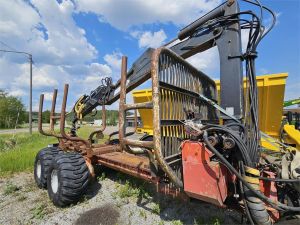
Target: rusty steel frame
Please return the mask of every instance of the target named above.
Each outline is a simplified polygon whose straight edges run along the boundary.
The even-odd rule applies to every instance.
[[[162,47],[157,49],[152,52],[151,63],[149,72],[144,74],[144,76],[136,82],[126,87],[127,75],[127,56],[122,56],[121,78],[117,85],[120,85],[120,92],[111,98],[116,101],[119,96],[119,131],[111,133],[110,137],[114,134],[119,134],[119,144],[117,145],[104,144],[94,145],[92,143],[92,138],[95,134],[103,132],[106,127],[106,112],[105,105],[102,105],[102,119],[103,123],[100,129],[91,133],[88,140],[76,136],[72,136],[66,133],[65,129],[66,109],[68,91],[69,85],[65,85],[60,117],[55,116],[55,109],[57,90],[54,90],[51,114],[50,129],[54,130],[54,119],[60,119],[60,134],[58,135],[53,132],[48,133],[43,131],[42,126],[42,120],[43,96],[41,94],[39,116],[39,131],[43,134],[49,136],[54,136],[58,138],[60,142],[66,141],[72,143],[77,143],[80,149],[86,151],[86,156],[92,164],[99,163],[117,170],[151,181],[157,182],[158,178],[147,172],[130,167],[124,163],[114,163],[104,157],[105,154],[113,152],[123,152],[125,157],[129,157],[127,152],[129,152],[127,146],[134,146],[149,149],[148,153],[153,155],[159,167],[167,176],[175,187],[181,189],[183,188],[182,180],[180,179],[166,161],[168,157],[164,158],[162,153],[161,132],[161,105],[159,67],[159,61],[160,55],[166,53],[177,59],[185,65],[194,69],[191,65],[187,63],[184,59],[172,52],[170,49]],[[131,110],[135,110],[135,131],[137,127],[137,109],[141,108],[152,109],[153,113],[153,141],[144,141],[127,138],[128,134],[126,134],[126,111]],[[152,101],[148,102],[133,104],[126,104],[126,94],[149,79],[152,81]],[[75,147],[70,147],[70,145],[63,146],[69,150],[74,150]],[[114,102],[109,102],[106,104],[110,104]]]
[[[57,89],[54,89],[52,101],[52,104],[50,114],[50,127],[49,131],[44,131],[43,129],[42,122],[43,108],[44,98],[44,94],[41,94],[40,97],[39,107],[38,120],[38,130],[42,135],[49,136],[53,136],[59,139],[60,138],[62,138],[62,135],[58,134],[55,133],[54,129],[55,121],[59,119],[61,123],[61,117],[55,115],[55,110],[57,95]]]

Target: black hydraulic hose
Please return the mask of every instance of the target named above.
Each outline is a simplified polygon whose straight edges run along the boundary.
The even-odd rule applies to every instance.
[[[271,25],[268,29],[268,30],[264,32],[261,38],[261,39],[263,38],[272,30],[276,23],[276,16],[274,12],[267,7],[262,5],[262,7],[263,9],[268,11],[271,15],[273,18],[272,24]],[[253,4],[259,6],[256,2],[253,2],[249,0],[242,0],[251,4]]]
[[[274,208],[281,211],[287,210],[291,211],[295,211],[300,212],[300,207],[291,207],[283,204],[279,202],[275,202],[259,192],[260,191],[255,190],[241,175],[222,155],[222,154],[217,151],[210,143],[208,139],[208,136],[206,131],[204,131],[203,136],[204,141],[207,146],[222,162],[223,163],[236,175],[239,180],[241,180],[244,185],[254,193],[257,197],[266,202],[270,204]]]
[[[247,149],[242,140],[235,134],[230,130],[225,128],[223,128],[219,126],[214,126],[216,127],[208,128],[207,131],[221,131],[229,134],[236,142],[236,144],[240,147],[237,149],[239,149],[247,165],[252,166],[251,160],[247,151]]]
[[[241,188],[241,193],[243,197],[243,200],[245,208],[246,214],[248,218],[251,225],[255,225],[254,224],[252,217],[250,213],[250,210],[245,198],[245,193],[244,188],[242,184],[242,182],[243,181],[239,180],[240,190]],[[242,169],[242,166],[238,165],[240,166],[240,169]],[[239,164],[241,164],[240,162]]]
[[[261,180],[263,180],[275,182],[291,183],[300,183],[300,179],[285,179],[275,178],[261,177],[257,177]]]

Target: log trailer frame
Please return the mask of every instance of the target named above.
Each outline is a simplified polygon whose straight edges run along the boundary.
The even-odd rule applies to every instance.
[[[259,42],[272,28],[265,29],[262,25],[262,14],[260,17],[251,11],[240,11],[238,1],[229,0],[181,30],[177,38],[166,45],[157,49],[149,49],[135,61],[131,69],[127,71],[127,57],[122,56],[121,79],[114,85],[109,78],[89,95],[85,95],[77,101],[73,109],[74,115],[73,126],[70,132],[66,132],[65,126],[67,98],[69,85],[65,85],[62,106],[60,114],[55,113],[57,90],[54,90],[50,121],[50,131],[45,131],[42,126],[42,116],[44,95],[40,96],[39,123],[39,132],[44,135],[58,137],[58,144],[49,145],[37,154],[34,169],[35,180],[39,187],[48,189],[49,196],[54,204],[61,207],[76,203],[85,192],[90,177],[95,176],[93,166],[99,164],[140,178],[156,184],[158,190],[175,195],[183,193],[190,197],[206,201],[221,207],[237,207],[246,214],[251,224],[271,224],[287,213],[299,211],[299,154],[293,151],[285,150],[277,156],[263,153],[259,147],[259,133],[257,111],[257,93],[255,79],[255,68],[256,48]],[[221,106],[217,106],[217,94],[215,82],[184,59],[215,46],[218,48],[220,57],[221,99]],[[126,111],[141,109],[153,110],[153,136],[144,137],[138,140],[129,137],[134,133],[126,133]],[[103,128],[93,132],[87,140],[76,135],[76,123],[98,106],[102,106]],[[119,131],[112,133],[105,144],[94,144],[95,135],[101,136],[105,128],[105,105],[109,105],[119,100]],[[133,104],[126,103],[126,94],[147,81],[152,83],[152,101]],[[242,54],[241,45],[241,29],[249,29],[249,40],[246,53]],[[242,89],[243,75],[242,62],[246,61],[246,73],[249,87],[245,103]],[[275,18],[274,12],[256,1],[244,0],[259,7],[261,13],[266,10]],[[60,133],[55,133],[54,126],[56,120],[60,120]],[[220,116],[223,120],[223,124],[219,124]],[[118,138],[112,139],[115,134]]]

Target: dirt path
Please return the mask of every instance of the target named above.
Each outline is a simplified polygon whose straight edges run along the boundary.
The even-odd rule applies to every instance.
[[[40,190],[35,185],[32,174],[28,173],[21,173],[9,178],[0,178],[0,225],[13,224],[52,224],[67,225],[74,224],[78,225],[89,224],[119,225],[128,224],[160,224],[171,224],[175,225],[186,224],[239,224],[241,220],[241,215],[233,211],[221,209],[208,204],[196,201],[186,202],[159,194],[153,191],[153,186],[148,184],[142,183],[122,174],[109,170],[101,169],[99,174],[98,179],[90,185],[87,195],[76,205],[65,208],[57,208],[49,201],[46,190]]]

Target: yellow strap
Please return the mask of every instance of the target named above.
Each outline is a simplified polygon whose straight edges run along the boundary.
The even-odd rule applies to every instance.
[[[259,184],[259,179],[256,177],[254,177],[244,176],[244,178],[248,183],[253,184]]]
[[[245,170],[245,172],[252,175],[259,176],[260,174],[259,170],[257,170],[257,169],[246,166],[244,166]]]

